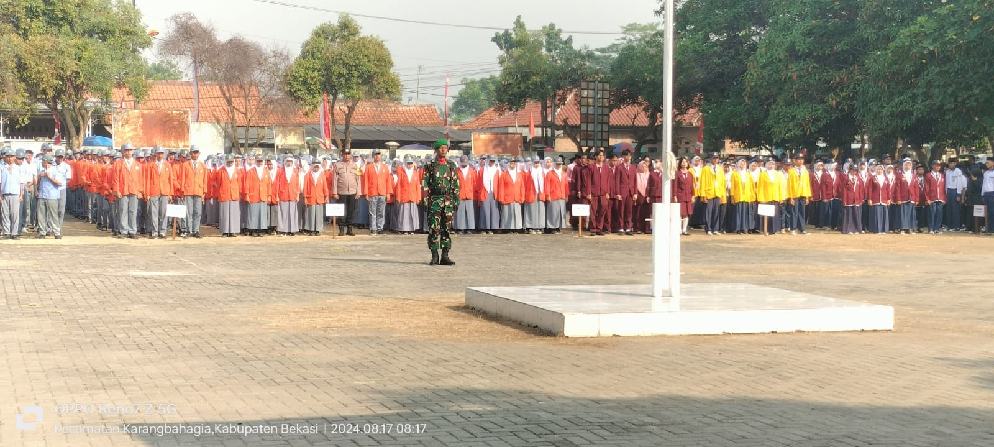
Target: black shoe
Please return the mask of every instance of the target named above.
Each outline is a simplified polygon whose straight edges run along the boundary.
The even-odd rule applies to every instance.
[[[431,250],[432,257],[431,258],[429,265],[439,265],[439,255],[437,250]]]
[[[349,236],[355,236],[354,232],[353,231],[353,227],[348,225],[346,234]]]
[[[194,237],[198,239],[200,239],[204,236],[200,235],[202,234],[198,232],[194,234]]]
[[[455,262],[450,259],[449,256],[449,249],[443,249],[441,258],[439,262],[440,265],[450,266],[454,266]]]
[[[54,238],[57,240],[61,240],[62,238],[62,236],[60,235],[56,235]]]
[[[345,229],[343,226],[339,226],[339,231],[338,236],[344,236],[345,234]]]
[[[137,235],[135,234],[131,234],[127,237],[130,239],[138,239]]]

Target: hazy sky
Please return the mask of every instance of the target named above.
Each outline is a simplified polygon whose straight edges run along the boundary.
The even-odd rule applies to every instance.
[[[529,0],[476,1],[438,0],[373,0],[357,1],[279,0],[283,3],[311,6],[354,13],[427,21],[494,27],[510,27],[516,15],[521,15],[529,28],[534,29],[551,22],[568,31],[617,32],[622,25],[635,22],[645,23],[659,20],[653,13],[658,0]],[[490,39],[496,31],[423,25],[357,17],[365,33],[376,35],[385,41],[393,56],[395,68],[404,83],[404,102],[413,97],[419,65],[424,65],[420,101],[441,104],[445,74],[449,73],[452,85],[464,77],[479,77],[497,72],[497,49]],[[269,46],[285,47],[295,54],[312,29],[322,22],[337,20],[337,14],[307,10],[249,0],[136,0],[147,26],[166,33],[168,17],[176,13],[191,12],[201,20],[212,24],[223,38],[238,34]],[[617,35],[575,35],[574,42],[596,48],[612,42]],[[459,88],[451,87],[450,96]]]

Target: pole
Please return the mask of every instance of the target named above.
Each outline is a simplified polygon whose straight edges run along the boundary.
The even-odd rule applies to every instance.
[[[422,65],[418,65],[418,69],[416,85],[416,93],[415,102],[420,105],[420,79],[422,72],[423,67]]]
[[[673,241],[670,233],[673,227],[670,222],[672,213],[671,200],[671,185],[669,156],[672,151],[673,103],[673,65],[675,9],[673,0],[664,0],[664,20],[663,77],[663,117],[661,129],[662,137],[661,159],[662,163],[662,204],[654,205],[653,238],[653,310],[662,309],[662,298],[666,295],[676,300],[679,291],[674,288],[671,282],[673,275],[672,270],[677,269],[677,276],[679,271],[679,262],[675,265],[671,265],[671,244],[679,244],[679,240]],[[680,310],[677,303],[676,309],[671,305],[669,310]]]

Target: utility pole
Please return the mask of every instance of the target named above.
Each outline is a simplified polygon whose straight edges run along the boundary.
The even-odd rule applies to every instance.
[[[415,102],[420,105],[420,78],[422,73],[423,67],[423,65],[418,65],[418,71],[416,85],[416,93]]]

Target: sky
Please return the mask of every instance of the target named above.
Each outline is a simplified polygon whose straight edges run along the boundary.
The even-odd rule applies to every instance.
[[[240,35],[269,47],[283,47],[295,55],[313,28],[320,23],[337,20],[337,13],[294,8],[285,4],[309,6],[338,11],[411,20],[490,27],[509,28],[519,14],[531,30],[552,22],[565,31],[617,33],[623,24],[659,21],[654,12],[659,0],[505,0],[501,1],[465,0],[341,0],[337,1],[291,0],[261,0],[136,0],[146,26],[162,33],[168,32],[167,19],[176,13],[191,12],[202,21],[213,25],[221,38]],[[485,76],[498,73],[497,48],[490,40],[496,30],[448,27],[356,17],[365,34],[375,35],[384,40],[393,57],[395,69],[404,84],[403,102],[414,102],[419,65],[424,66],[421,76],[420,103],[442,104],[446,73],[452,84],[459,84],[461,78]],[[604,34],[573,34],[576,46],[602,47],[614,41],[619,36]],[[459,90],[458,85],[450,88],[450,98]]]

